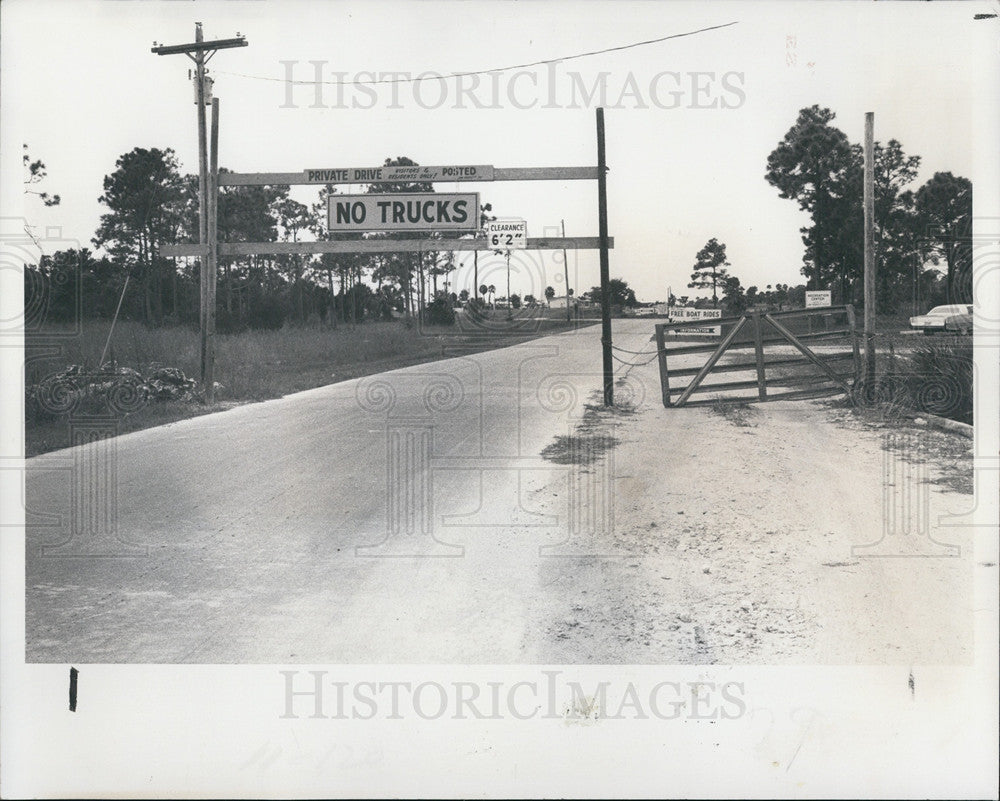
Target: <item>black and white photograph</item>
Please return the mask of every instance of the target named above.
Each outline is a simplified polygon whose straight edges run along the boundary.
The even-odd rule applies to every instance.
[[[0,351],[2,362],[0,794],[12,798],[98,797],[997,798],[1000,443],[1000,6],[998,1],[399,0],[7,0],[0,7]]]

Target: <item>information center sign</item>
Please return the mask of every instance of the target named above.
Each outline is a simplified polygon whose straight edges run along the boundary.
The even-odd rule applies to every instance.
[[[826,291],[806,291],[805,296],[805,308],[819,308],[831,306],[832,292],[828,290]]]

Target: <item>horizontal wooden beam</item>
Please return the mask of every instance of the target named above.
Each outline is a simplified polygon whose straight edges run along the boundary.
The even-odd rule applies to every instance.
[[[248,243],[219,243],[219,256],[242,256],[263,254],[280,255],[303,255],[329,253],[377,253],[445,251],[492,251],[484,238],[450,239],[422,239],[396,240],[380,239],[301,242]],[[526,250],[600,249],[600,237],[554,237],[550,238],[527,238]],[[171,257],[197,257],[207,254],[207,246],[200,244],[165,244],[160,247],[159,255]],[[608,237],[608,247],[614,249],[614,237]]]
[[[797,390],[773,394],[769,393],[767,397],[763,402],[769,402],[782,400],[803,399],[824,397],[844,393],[843,389],[837,385],[830,387],[819,387],[803,390]],[[702,399],[686,402],[682,408],[690,408],[712,406],[734,402],[746,402],[755,403],[760,401],[759,396],[755,393],[751,395],[728,397],[722,397],[718,399]]]
[[[729,364],[717,364],[713,369],[713,373],[724,372],[754,371],[756,367],[756,362],[741,362]],[[800,356],[798,357],[765,361],[765,367],[811,365],[810,361]],[[841,361],[854,358],[853,352],[847,351],[830,355],[821,354],[817,357],[824,361]],[[670,377],[694,376],[699,372],[699,366],[690,368],[670,369]],[[733,348],[729,348],[732,353]]]
[[[197,42],[172,46],[158,45],[151,48],[151,52],[158,55],[166,55],[209,51],[248,46],[246,39],[241,37],[227,39]]]
[[[569,180],[597,180],[598,167],[529,167],[527,168],[495,168],[493,181],[519,181],[542,180],[564,181]],[[295,185],[310,184],[320,186],[326,185],[325,181],[308,179],[308,171],[294,172],[266,173],[220,173],[218,177],[219,186],[284,185]],[[384,179],[350,181],[352,180],[338,181],[337,184],[360,184],[401,183],[398,177]],[[455,178],[440,178],[431,182],[446,183],[455,183]]]
[[[555,180],[596,180],[598,176],[598,167],[568,167],[496,168],[494,180],[502,181]]]

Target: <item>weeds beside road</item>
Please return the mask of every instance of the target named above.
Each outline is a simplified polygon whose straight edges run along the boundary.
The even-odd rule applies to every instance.
[[[216,335],[215,360],[216,403],[210,405],[199,401],[168,400],[149,404],[117,418],[118,433],[126,433],[232,407],[237,404],[265,400],[324,385],[464,353],[473,353],[518,344],[537,337],[593,324],[593,319],[568,321],[548,310],[505,320],[500,311],[471,325],[427,326],[401,320],[340,326],[335,329],[314,326]],[[198,378],[200,369],[198,330],[180,326],[153,328],[126,320],[117,324],[104,362],[147,376],[159,367],[179,368],[188,378]],[[26,337],[25,386],[29,389],[71,365],[80,365],[87,370],[97,372],[110,326],[108,321],[86,321],[78,335],[67,329],[52,328],[37,336]],[[32,412],[29,407],[25,428],[26,457],[70,446],[67,416]],[[59,355],[31,359],[32,344],[46,336],[64,337]]]
[[[535,338],[598,322],[591,318],[566,321],[563,310],[523,309],[509,322],[503,309],[473,320],[462,314],[454,327],[426,326],[401,320],[340,326],[334,329],[316,326],[216,335],[216,402],[210,405],[196,400],[161,400],[117,417],[117,432],[125,433],[225,409],[238,404],[269,399],[328,384],[455,355],[515,345]],[[898,321],[883,321],[878,337],[880,388],[877,404],[889,418],[906,411],[936,414],[966,423],[972,423],[972,337],[915,337],[898,330]],[[104,362],[130,369],[146,377],[161,367],[178,368],[189,378],[199,377],[199,332],[186,326],[151,328],[128,320],[117,325]],[[56,328],[26,338],[25,382],[29,391],[47,377],[63,372],[70,365],[80,365],[91,372],[98,369],[110,325],[109,321],[87,321],[79,333]],[[29,405],[24,426],[27,457],[69,446],[67,415],[39,413]],[[32,359],[34,343],[53,336],[61,337],[60,354]],[[770,375],[780,382],[783,368],[771,368]]]

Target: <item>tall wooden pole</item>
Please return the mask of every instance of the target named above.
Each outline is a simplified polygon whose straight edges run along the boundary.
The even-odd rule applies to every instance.
[[[874,246],[874,112],[866,112],[865,118],[864,165],[864,190],[863,194],[864,212],[864,327],[865,387],[870,400],[874,396],[876,365],[875,340],[875,321],[876,307],[875,286],[876,268]]]
[[[216,291],[218,268],[218,249],[217,245],[218,235],[218,149],[220,100],[213,97],[212,106],[210,164],[208,185],[209,193],[207,234],[208,234],[208,252],[207,288],[206,345],[205,393],[207,403],[214,403],[214,341],[216,317]]]
[[[195,42],[178,45],[160,45],[155,42],[150,51],[160,56],[182,54],[187,55],[195,64],[196,97],[198,132],[199,169],[199,200],[200,292],[199,298],[201,383],[207,401],[212,402],[214,394],[214,363],[213,338],[215,326],[215,298],[217,271],[217,205],[218,171],[217,145],[218,141],[218,101],[213,101],[212,134],[212,175],[210,180],[205,108],[206,52],[213,54],[218,50],[248,46],[246,41],[239,33],[235,38],[204,41],[201,23],[195,23]]]
[[[611,316],[610,301],[607,202],[604,109],[599,107],[596,111],[598,171],[598,200],[602,322],[603,387],[604,405],[608,407],[614,406]]]
[[[208,168],[206,118],[204,98],[205,66],[204,51],[197,51],[193,57],[196,65],[196,92],[199,164],[199,242],[203,247],[208,245]],[[200,260],[200,353],[201,383],[207,399],[209,388],[207,381],[208,361],[208,258],[204,250]],[[201,23],[196,23],[195,42],[203,43],[203,35]]]
[[[509,248],[506,252],[506,267],[507,289],[507,306],[508,310],[507,317],[507,321],[512,320],[513,305],[511,301],[510,282],[510,251]]]
[[[569,300],[568,261],[566,248],[563,248],[562,253],[563,254],[565,285],[566,301],[567,322],[571,322],[571,312]],[[561,220],[561,230],[562,236],[565,240],[565,224],[564,220]]]

